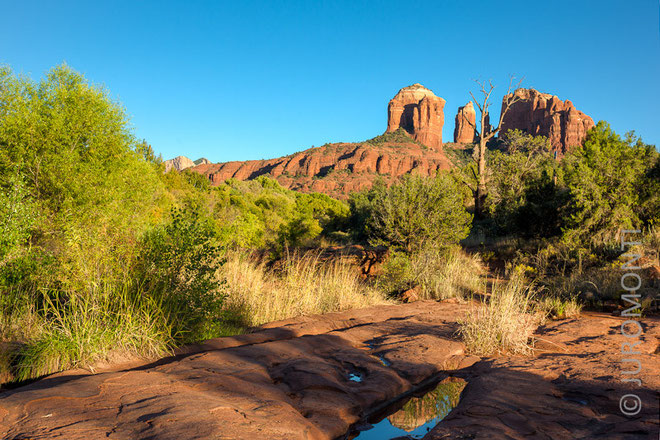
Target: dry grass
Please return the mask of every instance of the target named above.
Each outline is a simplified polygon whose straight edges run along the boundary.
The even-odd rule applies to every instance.
[[[486,271],[478,254],[468,254],[460,248],[454,248],[443,255],[433,254],[414,258],[413,263],[416,267],[416,271],[421,274],[420,281],[422,287],[420,298],[425,299],[443,299],[456,297],[465,298],[473,294],[485,292],[486,288]]]
[[[273,321],[303,315],[325,313],[389,303],[380,292],[367,284],[360,278],[358,270],[345,259],[336,259],[330,262],[321,262],[318,253],[310,253],[290,256],[284,260],[279,270],[268,269],[265,265],[247,256],[236,253],[229,255],[221,273],[226,278],[228,291],[227,306],[230,310],[241,315],[246,325],[254,326]]]
[[[466,298],[476,293],[484,293],[486,288],[485,269],[478,254],[471,255],[457,247],[448,249],[424,249],[416,252],[409,256],[401,252],[392,253],[384,265],[383,272],[376,281],[377,286],[386,293],[397,293],[416,286],[420,287],[419,295],[420,299],[435,299],[439,300],[453,297]]]
[[[578,301],[576,297],[572,297],[566,300],[558,297],[553,297],[547,296],[540,299],[536,302],[536,310],[546,319],[550,318],[553,319],[558,319],[577,318],[580,316],[583,305]]]
[[[477,307],[470,311],[464,320],[459,321],[460,327],[459,331],[468,351],[477,355],[489,355],[499,352],[507,352],[515,354],[531,354],[532,348],[528,342],[538,322],[538,316],[533,313],[532,290],[526,283],[525,279],[520,273],[514,273],[509,281],[500,285],[494,285],[492,294],[487,304],[481,307]]]

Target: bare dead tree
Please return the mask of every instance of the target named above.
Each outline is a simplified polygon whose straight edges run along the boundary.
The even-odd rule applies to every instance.
[[[475,153],[472,158],[476,162],[477,168],[476,178],[477,180],[476,188],[473,189],[475,204],[475,214],[477,218],[482,218],[487,193],[486,168],[486,146],[489,140],[493,138],[501,129],[503,119],[513,104],[520,100],[520,97],[515,95],[515,90],[519,88],[524,78],[521,78],[514,87],[515,76],[511,76],[507,92],[503,100],[503,104],[498,123],[494,128],[489,124],[489,108],[491,104],[490,98],[495,86],[490,79],[488,82],[476,80],[475,81],[479,86],[482,97],[481,101],[477,100],[472,91],[470,94],[474,102],[477,106],[480,112],[480,128],[477,128],[471,121],[467,121],[474,127],[478,143],[475,147]]]

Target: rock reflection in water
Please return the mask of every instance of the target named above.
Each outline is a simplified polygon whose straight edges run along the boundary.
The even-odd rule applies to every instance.
[[[362,440],[376,439],[381,440],[398,437],[414,439],[420,439],[447,415],[459,403],[460,395],[466,384],[463,380],[456,378],[447,378],[438,384],[434,389],[419,397],[413,397],[395,412],[373,425],[371,429],[360,432],[355,438]]]

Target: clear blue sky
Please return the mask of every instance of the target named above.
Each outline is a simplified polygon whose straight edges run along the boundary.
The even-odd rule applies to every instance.
[[[327,2],[263,1],[179,1],[43,2],[2,0],[0,35],[0,62],[37,79],[52,66],[65,62],[94,82],[104,84],[127,109],[138,137],[147,139],[166,159],[180,154],[220,161],[276,157],[327,142],[364,140],[385,131],[386,105],[399,88],[419,81],[446,100],[444,138],[451,141],[456,109],[467,102],[474,78],[493,79],[498,85],[495,108],[499,104],[510,74],[525,75],[525,85],[569,100],[596,120],[606,119],[620,134],[633,129],[648,143],[660,144],[660,50],[658,0],[614,1],[424,1],[362,2],[354,0]]]

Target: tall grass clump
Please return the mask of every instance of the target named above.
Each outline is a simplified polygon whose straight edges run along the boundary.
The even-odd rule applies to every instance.
[[[341,258],[322,262],[318,253],[309,252],[301,255],[294,253],[283,258],[278,266],[270,268],[264,263],[244,254],[238,253],[230,254],[221,271],[226,280],[227,295],[226,306],[235,315],[242,316],[246,326],[256,326],[268,322],[303,315],[325,313],[365,307],[388,302],[380,292],[362,280],[356,267],[347,260]]]
[[[172,327],[160,306],[144,292],[127,285],[118,292],[113,292],[109,286],[103,286],[88,295],[66,294],[56,291],[44,292],[42,309],[31,316],[41,321],[39,331],[15,351],[10,362],[14,380],[23,380],[37,377],[70,368],[87,366],[111,356],[118,358],[152,357],[164,355],[171,347],[173,342]]]
[[[486,304],[471,310],[463,320],[459,321],[459,333],[469,352],[478,355],[489,355],[499,352],[507,352],[515,354],[528,354],[533,350],[528,341],[539,320],[533,312],[533,292],[522,274],[515,272],[508,281],[500,285],[494,285],[492,293]]]
[[[382,275],[377,278],[376,285],[384,291],[390,294],[395,294],[419,286],[419,299],[434,299],[438,300],[455,297],[464,299],[478,293],[484,292],[486,287],[485,270],[478,254],[468,254],[456,245],[445,249],[427,248],[409,254],[394,251],[385,262]]]

